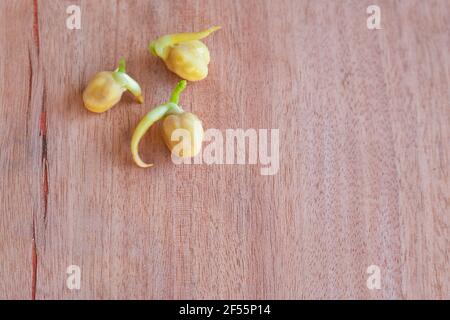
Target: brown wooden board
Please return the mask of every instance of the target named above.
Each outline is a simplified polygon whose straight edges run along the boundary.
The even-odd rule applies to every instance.
[[[357,1],[119,1],[107,0],[85,1],[20,0],[0,2],[0,299],[306,299],[313,298],[402,299],[425,298],[449,299],[450,142],[450,4],[447,0]],[[131,135],[139,119],[154,106],[164,102],[179,79],[147,51],[148,42],[165,33],[199,30],[218,24],[223,29],[204,40],[211,52],[210,74],[206,80],[189,84],[181,98],[182,107],[199,115],[206,128],[280,129],[280,170],[273,176],[261,176],[261,165],[174,165],[156,127],[141,143],[142,157],[156,166],[146,170],[134,166],[129,149]],[[137,105],[130,94],[125,94],[120,104],[105,114],[93,114],[84,109],[81,94],[89,79],[98,71],[114,69],[120,57],[127,58],[127,70],[144,88],[145,104]],[[81,31],[66,28],[67,6],[75,4],[81,7]],[[381,7],[381,30],[368,30],[366,8],[373,3]],[[81,290],[69,290],[66,285],[68,265],[81,267]],[[381,290],[369,290],[366,285],[369,265],[380,266]]]

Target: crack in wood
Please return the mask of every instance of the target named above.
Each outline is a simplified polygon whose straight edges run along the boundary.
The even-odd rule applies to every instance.
[[[46,224],[47,217],[48,201],[49,184],[48,167],[47,132],[47,124],[46,101],[46,92],[45,81],[44,83],[41,107],[39,130],[41,138],[41,148],[42,146],[41,155],[42,185],[41,184],[42,190],[43,212],[43,216],[44,224]]]
[[[39,122],[39,135],[41,138],[41,159],[42,181],[41,189],[42,193],[43,211],[43,218],[45,223],[47,215],[48,189],[48,172],[47,149],[47,123],[45,105],[45,82],[44,84],[42,100]],[[36,214],[33,210],[32,225],[32,243],[31,262],[32,266],[31,283],[31,299],[36,300],[36,294],[38,271],[38,255],[36,242],[37,232],[37,219]],[[39,21],[38,2],[37,0],[33,0],[33,23],[32,27],[33,43],[37,53],[37,57],[39,58],[40,52],[40,40]],[[33,80],[35,75],[31,56],[31,52],[29,52],[30,75],[29,78],[29,93],[28,97],[29,101],[29,108],[31,111],[32,105],[32,100]]]
[[[34,300],[36,299],[36,293],[37,273],[37,254],[36,243],[35,239],[36,231],[34,218],[33,216],[33,221],[32,234],[33,232],[32,239],[32,282],[31,295],[31,299]]]
[[[49,185],[48,166],[47,143],[47,127],[46,104],[46,94],[45,81],[44,83],[40,116],[39,125],[39,133],[41,137],[41,149],[42,147],[41,155],[42,185],[41,183],[42,199],[43,207],[42,218],[45,226],[47,222],[48,202]],[[32,264],[33,268],[32,279],[32,299],[34,300],[36,296],[37,270],[37,260],[38,258],[36,244],[36,218],[33,214],[33,243]]]
[[[37,259],[36,240],[35,242],[36,236],[36,215],[33,210],[32,219],[32,239],[31,258],[32,262],[31,285],[31,300],[35,300],[36,296],[36,292],[37,270]],[[28,113],[30,113],[32,108],[32,90],[34,73],[31,55],[31,50],[28,51],[29,57],[29,68],[30,72],[29,79],[28,102]],[[28,133],[28,124],[29,118],[27,115],[27,135]]]
[[[27,136],[29,133],[29,126],[31,110],[32,106],[31,107],[32,91],[33,69],[31,55],[30,48],[28,48],[28,52],[29,70],[30,70],[29,75],[29,80],[28,99],[28,104],[26,122],[26,130]]]
[[[42,163],[42,197],[44,206],[43,219],[45,223],[47,219],[48,195],[49,187],[48,174],[48,170],[47,149],[47,139],[45,134],[43,135],[42,136],[42,153],[41,157]],[[44,111],[40,114],[45,117],[45,111]]]
[[[39,55],[40,47],[40,35],[39,28],[38,9],[38,2],[37,0],[33,0],[33,35],[34,43],[37,49]]]

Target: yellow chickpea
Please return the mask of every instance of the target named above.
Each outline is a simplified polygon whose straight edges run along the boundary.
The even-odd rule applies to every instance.
[[[180,93],[186,88],[186,80],[181,80],[173,92],[170,100],[168,103],[158,106],[153,109],[140,121],[135,130],[131,142],[131,150],[134,161],[139,166],[144,168],[152,166],[154,164],[147,164],[140,158],[138,150],[140,140],[154,123],[163,119],[162,130],[162,135],[166,145],[170,151],[180,158],[194,157],[201,151],[204,132],[202,124],[198,117],[192,113],[186,112],[178,105],[179,97]]]
[[[210,54],[207,46],[203,42],[199,41],[221,28],[216,26],[200,32],[194,33],[180,33],[163,36],[152,42],[149,47],[152,54],[161,58],[165,63],[168,69],[175,73],[182,78],[191,81],[198,81],[204,79],[208,74],[208,65],[210,62]]]
[[[118,69],[114,71],[105,71],[97,73],[89,82],[83,93],[83,99],[85,107],[89,110],[96,113],[101,113],[110,109],[120,101],[123,93],[128,90],[134,95],[139,103],[143,103],[143,99],[141,89],[138,83],[127,74],[125,72],[125,62],[122,58]]]

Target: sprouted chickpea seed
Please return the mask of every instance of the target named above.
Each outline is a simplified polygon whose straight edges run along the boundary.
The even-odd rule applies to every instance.
[[[118,68],[114,71],[105,71],[97,73],[89,82],[83,93],[83,99],[85,107],[89,110],[96,113],[101,113],[110,109],[120,101],[123,93],[128,90],[135,96],[138,103],[143,103],[143,98],[141,89],[138,83],[125,72],[125,60],[121,58]]]
[[[154,164],[147,164],[140,158],[138,150],[140,140],[154,123],[162,119],[162,135],[166,145],[172,153],[181,158],[194,157],[201,151],[204,133],[202,123],[194,113],[186,112],[178,105],[180,93],[186,88],[186,80],[181,80],[174,90],[170,99],[167,103],[158,106],[151,110],[138,124],[133,134],[131,142],[131,150],[134,161],[139,166],[144,168],[152,166]],[[183,130],[186,134],[183,138],[187,138],[189,143],[181,143],[173,140],[173,133],[179,129]]]
[[[207,77],[208,73],[208,65],[210,61],[210,53],[207,46],[200,40],[206,37],[212,33],[220,29],[220,27],[216,26],[203,31],[194,33],[178,33],[163,36],[152,42],[149,46],[150,52],[154,55],[161,58],[165,63],[168,69],[176,74],[183,79],[191,81],[198,81]]]

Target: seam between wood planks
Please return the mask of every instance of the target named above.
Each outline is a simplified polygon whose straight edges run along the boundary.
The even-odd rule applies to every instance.
[[[47,147],[47,124],[46,105],[45,101],[46,97],[45,82],[43,84],[43,91],[40,114],[39,121],[39,135],[41,138],[41,182],[40,186],[41,192],[42,213],[44,222],[45,223],[47,218],[48,202],[48,191],[49,187],[48,174]],[[36,291],[38,272],[38,252],[36,243],[37,231],[37,219],[36,214],[33,210],[32,225],[32,246],[31,263],[32,267],[31,282],[31,299],[36,300]],[[40,40],[39,17],[39,9],[37,0],[33,0],[33,22],[32,27],[33,45],[36,50],[39,64],[40,52]],[[36,73],[33,70],[32,60],[30,55],[30,76],[29,103],[31,108],[32,87],[33,79]]]

